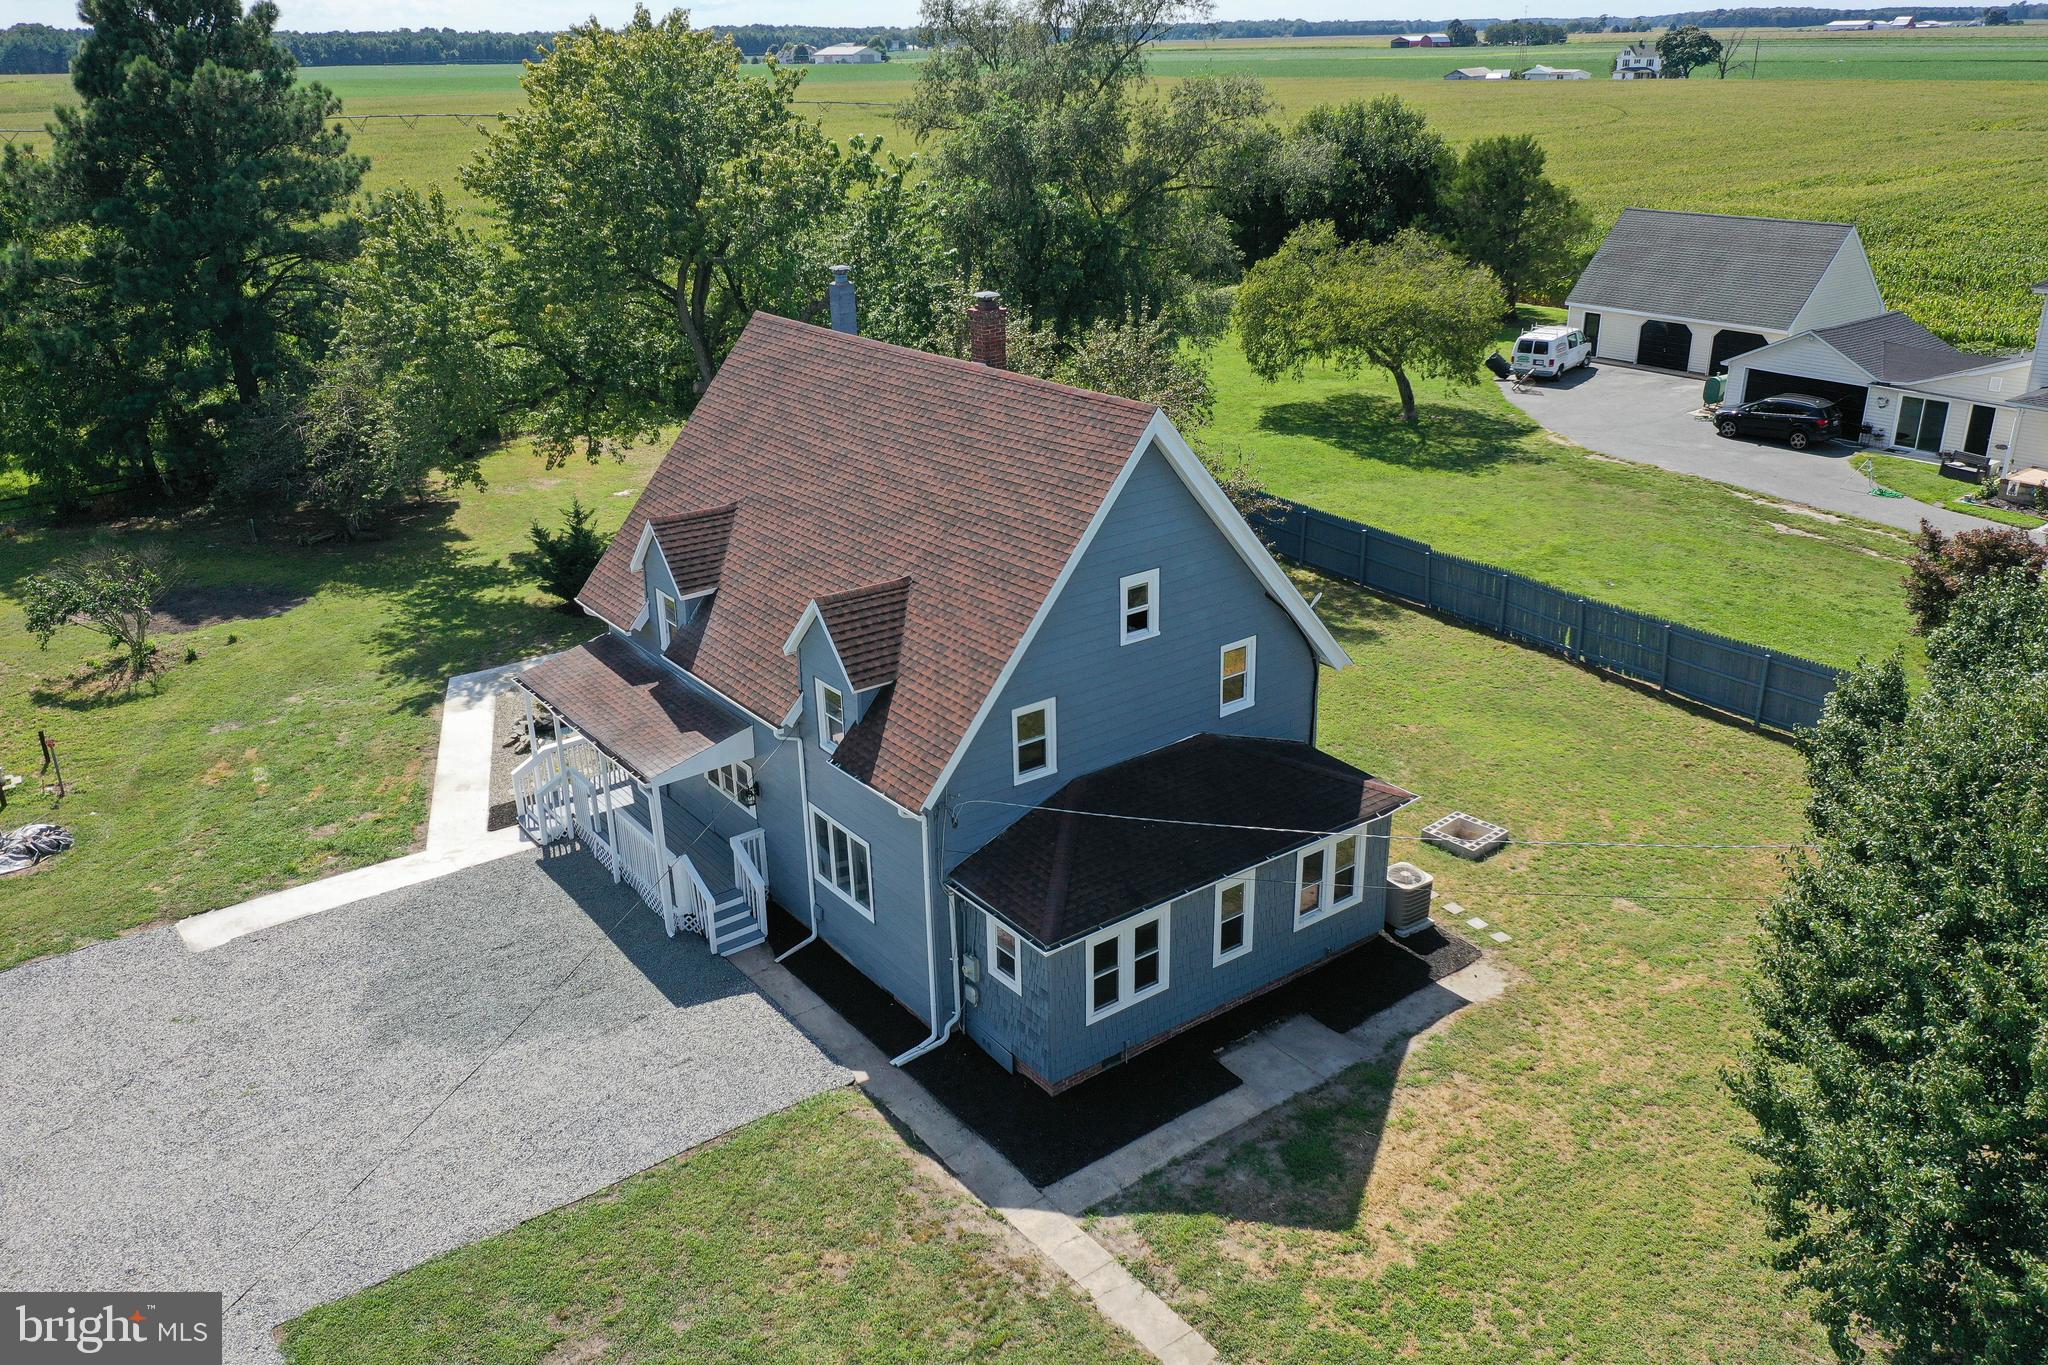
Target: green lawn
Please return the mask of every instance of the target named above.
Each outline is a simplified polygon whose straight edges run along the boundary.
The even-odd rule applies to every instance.
[[[1900,581],[1910,547],[1903,533],[1866,523],[1810,517],[1719,484],[1601,457],[1552,437],[1507,403],[1490,381],[1460,388],[1421,383],[1422,421],[1415,429],[1401,424],[1391,385],[1377,371],[1355,376],[1312,368],[1301,380],[1267,384],[1251,374],[1234,340],[1226,338],[1211,353],[1217,417],[1202,439],[1215,449],[1244,451],[1273,492],[1602,600],[1664,616],[1685,624],[1842,666],[1889,652],[1909,634]]]
[[[1757,908],[1780,879],[1772,851],[1518,848],[1472,867],[1402,840],[1393,849],[1436,873],[1439,917],[1448,897],[1490,922],[1476,937],[1517,979],[1503,999],[1462,1014],[1397,1068],[1360,1068],[1155,1176],[1103,1211],[1095,1231],[1230,1359],[1273,1361],[1812,1361],[1829,1359],[1823,1338],[1763,1264],[1765,1240],[1735,1136],[1748,1126],[1719,1079],[1747,1028],[1742,982]],[[1359,665],[1325,681],[1323,746],[1423,795],[1395,827],[1405,837],[1452,808],[1474,812],[1532,840],[1768,844],[1800,838],[1804,770],[1792,746],[1609,682],[1557,660],[1319,580],[1324,610]]]
[[[100,635],[68,628],[41,651],[24,630],[15,591],[21,577],[93,539],[95,529],[26,525],[0,530],[0,768],[31,775],[0,820],[56,820],[74,831],[78,847],[34,871],[0,880],[0,968],[149,922],[233,904],[253,894],[389,858],[416,847],[423,831],[441,698],[447,677],[595,633],[590,619],[556,612],[509,562],[533,517],[554,522],[575,493],[596,508],[601,530],[614,528],[647,477],[652,450],[621,464],[575,464],[550,472],[522,446],[486,461],[487,487],[413,510],[388,541],[298,547],[277,534],[252,546],[249,522],[186,518],[106,527],[127,539],[170,544],[198,587],[264,588],[301,601],[279,616],[233,620],[161,639],[170,669],[156,688],[101,694],[66,681],[111,653]],[[38,729],[56,740],[71,794],[62,801],[34,794]]]
[[[1855,459],[1855,465],[1879,484],[1921,502],[2007,525],[2028,528],[2042,526],[2042,519],[2001,508],[1977,505],[1966,500],[1972,485],[1942,476],[1939,466],[1923,461],[1895,456],[1867,454]]]
[[[843,1089],[809,1101],[504,1234],[435,1259],[368,1290],[311,1311],[285,1327],[284,1351],[293,1365],[451,1365],[456,1362],[868,1360],[872,1361],[1037,1360],[1055,1363],[1146,1360],[1068,1281],[970,1197],[944,1184],[858,1092]]]

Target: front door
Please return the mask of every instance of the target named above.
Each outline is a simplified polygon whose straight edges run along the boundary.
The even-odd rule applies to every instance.
[[[1990,440],[1996,409],[1983,405],[1973,405],[1964,442],[1964,448],[1967,452],[1982,456],[1988,455]]]

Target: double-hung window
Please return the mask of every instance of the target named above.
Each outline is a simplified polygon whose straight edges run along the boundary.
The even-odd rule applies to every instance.
[[[658,630],[660,645],[664,650],[668,648],[674,635],[680,628],[682,621],[680,606],[676,597],[666,592],[657,590],[658,618]]]
[[[834,752],[846,734],[844,694],[821,679],[817,683],[818,738],[820,747],[827,753]]]
[[[1121,578],[1119,586],[1120,620],[1120,643],[1127,645],[1157,636],[1159,632],[1159,571],[1155,569]]]
[[[993,918],[988,917],[989,939],[987,958],[990,976],[1015,991],[1020,991],[1020,945],[1016,934]]]
[[[1047,700],[1013,710],[1013,781],[1017,784],[1054,774],[1057,769],[1057,724],[1055,699]]]
[[[811,811],[815,877],[871,921],[874,917],[874,908],[869,845],[814,807]]]
[[[730,800],[746,809],[753,809],[755,799],[753,770],[750,763],[745,760],[710,770],[706,777],[714,788]]]
[[[1302,849],[1297,856],[1295,923],[1300,928],[1360,902],[1363,898],[1364,833],[1362,829],[1353,829]]]
[[[1249,877],[1239,877],[1220,882],[1216,888],[1216,921],[1213,963],[1219,966],[1249,952],[1252,946],[1253,922],[1253,880]]]
[[[1219,714],[1226,716],[1251,706],[1255,703],[1256,665],[1256,636],[1223,646],[1221,653],[1219,692]]]
[[[1170,907],[1163,907],[1090,937],[1084,947],[1088,977],[1087,1019],[1090,1024],[1168,988]]]

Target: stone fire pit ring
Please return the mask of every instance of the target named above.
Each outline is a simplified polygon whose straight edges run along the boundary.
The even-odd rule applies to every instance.
[[[1478,861],[1487,857],[1508,842],[1510,835],[1506,828],[1460,811],[1449,814],[1428,825],[1421,833],[1426,842],[1467,860]]]

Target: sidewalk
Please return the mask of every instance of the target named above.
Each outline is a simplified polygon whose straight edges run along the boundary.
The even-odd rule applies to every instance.
[[[418,852],[179,920],[175,928],[190,951],[206,951],[243,936],[438,877],[519,851],[528,844],[520,829],[488,830],[495,700],[533,660],[529,659],[457,676],[448,683],[429,815],[426,847]]]

